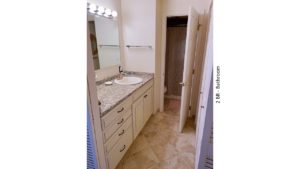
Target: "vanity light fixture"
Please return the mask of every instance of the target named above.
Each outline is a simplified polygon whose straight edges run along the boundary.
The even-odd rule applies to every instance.
[[[88,3],[88,7],[87,5],[88,11],[89,13],[94,15],[97,16],[103,16],[109,18],[113,18],[117,17],[118,13],[117,15],[117,12],[108,8],[106,8],[102,6],[98,6],[94,4]]]
[[[89,11],[88,9],[89,12],[94,14],[97,10],[97,6],[94,4],[90,4],[89,7]]]
[[[111,10],[107,8],[105,11],[105,15],[109,16],[113,13],[112,12]]]
[[[98,9],[97,15],[98,14],[99,15],[103,15],[104,11],[105,13],[105,8],[103,6],[99,6]]]
[[[115,11],[113,11],[112,14],[113,17],[117,17],[117,12]]]

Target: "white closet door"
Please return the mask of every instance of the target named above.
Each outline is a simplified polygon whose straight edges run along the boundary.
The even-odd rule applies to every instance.
[[[180,117],[179,131],[182,132],[184,126],[187,118],[189,109],[191,93],[192,79],[192,73],[194,61],[195,52],[197,36],[198,18],[198,13],[191,7],[190,6],[189,11],[187,29],[186,45],[185,49],[184,68],[183,75],[183,79],[181,83],[182,85],[182,96],[181,100]]]
[[[212,11],[210,8],[208,19],[209,19],[208,24],[208,35],[205,54],[203,74],[201,88],[202,93],[200,97],[199,104],[197,120],[196,143],[196,167],[201,168],[207,166],[209,166],[205,168],[213,168],[212,161],[212,133],[213,99],[213,43],[213,24]],[[199,160],[201,152],[202,154],[201,161]],[[204,164],[208,164],[206,165],[204,166]],[[201,162],[201,164],[198,163]]]
[[[201,125],[200,133],[202,133],[197,142],[196,162],[196,168],[207,169],[213,169],[213,85],[212,76],[211,74],[209,89],[208,100],[206,105],[205,106],[205,113],[202,114],[202,120],[203,118]]]

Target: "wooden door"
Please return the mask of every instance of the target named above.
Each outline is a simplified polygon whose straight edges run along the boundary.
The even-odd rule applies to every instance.
[[[179,83],[182,81],[183,73],[183,67],[185,51],[186,36],[187,28],[185,27],[168,27],[167,30],[166,57],[165,72],[166,75],[165,78],[165,84],[167,88],[166,96],[181,96],[181,87]]]
[[[188,115],[190,102],[191,93],[192,79],[192,73],[194,61],[195,51],[197,36],[198,19],[198,15],[196,11],[191,6],[189,10],[187,29],[187,34],[186,45],[184,63],[183,79],[181,83],[182,85],[182,94],[181,101],[180,116],[179,131],[182,132],[184,126]]]

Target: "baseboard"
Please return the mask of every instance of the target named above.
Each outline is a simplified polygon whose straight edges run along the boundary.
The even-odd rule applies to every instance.
[[[181,96],[169,95],[164,95],[164,98],[171,99],[175,99],[180,100],[181,98]]]

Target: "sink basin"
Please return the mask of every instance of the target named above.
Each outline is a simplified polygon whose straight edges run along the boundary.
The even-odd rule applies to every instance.
[[[142,78],[136,77],[123,77],[123,78],[118,80],[118,79],[113,80],[116,81],[114,82],[120,85],[131,85],[140,83],[144,80]]]

